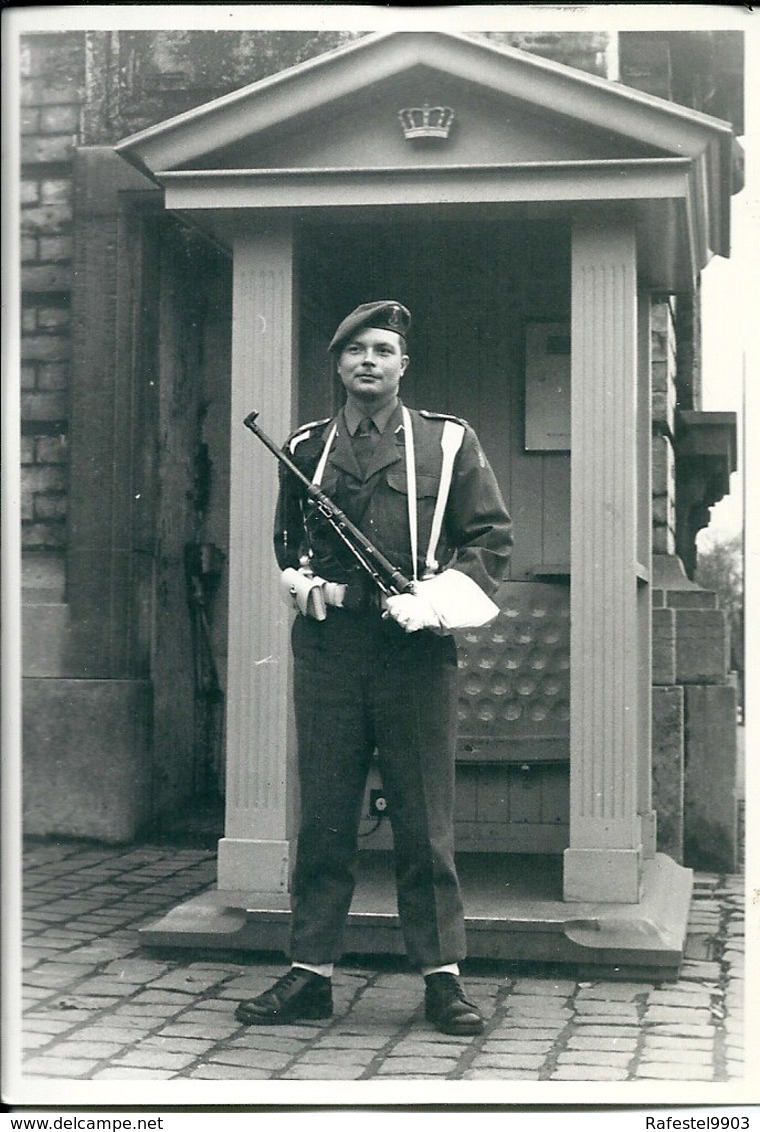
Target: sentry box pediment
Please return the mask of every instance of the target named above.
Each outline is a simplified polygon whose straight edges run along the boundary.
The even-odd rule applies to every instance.
[[[378,33],[279,73],[147,129],[119,143],[117,151],[165,187],[167,208],[189,213],[226,243],[248,209],[306,210],[484,206],[568,212],[595,203],[633,208],[641,229],[641,261],[654,286],[676,286],[692,279],[714,253],[727,255],[733,138],[730,124],[532,54],[441,32]]]

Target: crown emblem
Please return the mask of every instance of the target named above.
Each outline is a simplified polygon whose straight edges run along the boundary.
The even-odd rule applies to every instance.
[[[430,106],[426,103],[421,107],[411,107],[400,110],[398,115],[403,129],[405,138],[409,140],[417,138],[447,138],[454,118],[454,111],[450,107],[440,106]]]

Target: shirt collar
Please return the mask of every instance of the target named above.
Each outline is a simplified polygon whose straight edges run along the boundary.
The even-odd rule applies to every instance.
[[[397,398],[373,414],[362,413],[355,405],[347,402],[344,407],[344,418],[349,434],[353,437],[361,421],[369,415],[381,435],[384,431],[387,425],[401,404]]]

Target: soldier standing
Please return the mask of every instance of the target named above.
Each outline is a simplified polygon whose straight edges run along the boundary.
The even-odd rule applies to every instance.
[[[283,474],[275,523],[275,551],[287,593],[299,611],[292,631],[301,821],[292,886],[291,969],[267,991],[238,1005],[235,1017],[247,1024],[274,1024],[332,1015],[332,966],[340,958],[342,933],[354,890],[358,829],[369,766],[376,752],[393,833],[399,917],[408,957],[425,978],[425,1017],[442,1032],[458,1035],[478,1034],[484,1026],[480,1012],[462,988],[458,965],[466,954],[462,898],[455,865],[453,819],[457,700],[457,654],[452,628],[489,621],[498,611],[491,599],[504,575],[512,542],[511,523],[494,475],[471,427],[454,417],[408,409],[397,396],[408,361],[406,341],[411,321],[408,309],[393,300],[362,304],[341,322],[329,346],[346,392],[346,403],[337,417],[303,426],[287,441],[287,455],[415,585],[415,592],[386,597],[347,551],[291,472]]]

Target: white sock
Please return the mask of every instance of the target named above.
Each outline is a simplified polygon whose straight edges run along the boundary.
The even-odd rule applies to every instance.
[[[458,963],[453,963],[451,964],[427,968],[423,968],[422,971],[423,977],[436,973],[441,973],[445,972],[458,976],[460,972]]]
[[[319,965],[313,965],[301,962],[294,962],[290,965],[293,967],[304,969],[326,978],[331,978],[335,964],[330,963]]]

